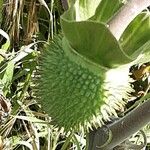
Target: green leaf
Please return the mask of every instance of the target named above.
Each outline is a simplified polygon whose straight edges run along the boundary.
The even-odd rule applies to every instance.
[[[5,55],[5,53],[8,49],[10,45],[10,41],[9,36],[6,32],[1,29],[0,30],[0,34],[4,37],[6,38],[6,42],[2,45],[0,49],[1,53],[4,53]],[[0,64],[2,62],[4,58],[1,56],[0,57]]]
[[[88,20],[86,21],[81,21],[79,22],[75,20],[75,8],[73,7],[68,11],[61,16],[61,23],[62,27],[65,37],[69,42],[73,49],[85,57],[102,66],[111,68],[112,67],[130,62],[133,60],[130,57],[126,55],[120,47],[117,41],[105,24]]]
[[[81,21],[89,19],[90,20],[94,20],[100,22],[100,21],[103,22],[107,22],[121,6],[121,4],[122,4],[120,0],[112,0],[114,1],[106,0],[93,0],[95,1],[89,0],[77,0],[74,5],[75,9],[76,21]]]
[[[39,123],[43,125],[45,124],[46,126],[49,122],[44,121],[35,117],[27,116],[14,116],[14,118],[24,120],[35,123]]]
[[[81,21],[86,20],[91,17],[95,14],[96,8],[97,8],[101,1],[99,0],[93,0],[95,1],[89,0],[77,0],[75,3],[74,8],[75,6],[75,11],[76,21]]]
[[[134,53],[133,53],[132,57],[137,58],[134,62],[134,64],[138,64],[142,63],[140,64],[146,63],[150,61],[150,40],[142,46]]]
[[[3,92],[6,94],[8,91],[10,87],[13,76],[14,68],[14,63],[15,62],[12,61],[8,62],[6,70],[1,81],[4,87],[3,88]]]
[[[149,12],[144,12],[142,13],[135,18],[130,24],[123,34],[120,40],[121,45],[124,50],[128,55],[132,55],[132,53],[133,53],[148,41],[150,40],[150,16]]]
[[[6,43],[2,45],[1,49],[5,50],[6,51],[7,51],[10,45],[10,40],[9,36],[6,32],[1,29],[0,30],[0,34],[4,37],[5,37],[7,41],[6,42]]]
[[[97,8],[95,13],[93,17],[90,18],[90,20],[94,20],[100,22],[107,22],[114,14],[121,6],[122,2],[121,4],[121,1],[117,0],[111,0],[113,1],[107,0],[102,0],[100,4]]]

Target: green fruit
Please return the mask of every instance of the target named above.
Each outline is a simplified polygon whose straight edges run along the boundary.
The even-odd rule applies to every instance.
[[[128,97],[128,95],[124,88],[127,88],[129,92],[131,89],[127,81],[123,88],[119,86],[120,94],[117,90],[117,87],[113,88],[115,85],[115,80],[112,86],[111,81],[113,77],[109,77],[111,72],[114,73],[113,69],[109,70],[94,63],[79,54],[71,48],[66,40],[61,36],[57,36],[50,44],[46,46],[42,53],[39,64],[38,76],[36,82],[36,89],[35,94],[43,108],[52,118],[52,121],[59,127],[64,127],[66,131],[73,129],[79,129],[84,126],[84,129],[88,129],[93,126],[97,127],[98,126],[102,125],[104,120],[109,120],[109,116],[116,115],[115,109],[120,109],[124,104],[122,98]],[[117,93],[117,97],[113,96]],[[121,82],[117,84],[122,84]]]

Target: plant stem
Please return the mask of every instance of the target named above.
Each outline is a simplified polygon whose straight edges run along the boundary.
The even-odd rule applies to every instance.
[[[90,139],[93,144],[91,144],[91,146],[89,150],[109,150],[116,146],[117,145],[122,142],[127,138],[136,132],[148,123],[149,123],[150,119],[150,100],[148,100],[132,111],[124,117],[116,122],[107,126],[104,126],[95,131],[92,131],[90,134]],[[112,138],[110,140],[110,133]],[[102,146],[106,143],[108,143],[104,146]],[[93,137],[94,135],[94,139]]]
[[[128,0],[124,6],[112,17],[108,23],[109,27],[109,28],[112,33],[116,38],[118,40],[119,40],[122,34],[127,27],[130,23],[141,11],[145,9],[149,6],[150,6],[150,0]]]

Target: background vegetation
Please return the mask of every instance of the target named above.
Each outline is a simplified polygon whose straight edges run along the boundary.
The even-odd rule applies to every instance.
[[[31,0],[18,0],[20,1],[12,0],[0,0],[0,20],[1,26],[0,35],[1,33],[0,40],[1,46],[0,53],[0,82],[1,100],[0,123],[0,149],[9,150],[13,149],[16,150],[28,150],[26,149],[35,150],[52,150],[59,149],[64,142],[65,137],[62,130],[60,131],[52,125],[46,124],[51,120],[47,115],[43,113],[38,104],[34,101],[32,90],[34,86],[31,79],[32,79],[33,73],[36,68],[36,59],[40,52],[39,49],[45,43],[38,44],[36,43],[43,41],[51,40],[54,34],[60,33],[60,27],[59,18],[64,10],[62,6],[60,1],[47,1],[39,0],[41,1]],[[11,114],[8,113],[11,111]],[[5,31],[6,33],[2,32]]]

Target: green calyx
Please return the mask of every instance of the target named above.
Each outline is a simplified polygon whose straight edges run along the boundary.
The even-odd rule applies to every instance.
[[[51,116],[53,121],[60,127],[64,127],[67,130],[75,128],[79,128],[82,126],[86,126],[88,127],[95,123],[94,119],[100,111],[100,106],[104,103],[102,100],[104,96],[103,86],[103,78],[106,71],[95,64],[83,58],[77,54],[68,47],[66,47],[67,43],[65,45],[65,51],[62,45],[64,44],[65,40],[62,40],[62,37],[57,37],[54,42],[47,46],[41,58],[39,71],[40,77],[37,81],[38,82],[36,94],[40,101],[44,109]],[[101,124],[100,119],[97,123]]]
[[[92,62],[88,59],[79,54],[70,47],[67,40],[61,36],[57,36],[51,44],[46,46],[41,57],[39,64],[39,68],[38,73],[41,76],[37,77],[36,96],[44,109],[50,116],[55,124],[60,127],[64,127],[66,131],[73,129],[81,129],[82,126],[87,130],[93,126],[96,127],[103,125],[103,121],[108,121],[110,115],[116,115],[116,109],[120,109],[124,104],[122,98],[128,98],[127,91],[129,92],[132,90],[128,82],[128,67],[119,68],[115,69],[108,69]],[[121,71],[125,78],[118,80],[118,77],[114,77]],[[118,98],[114,96],[117,92]],[[116,84],[120,88],[118,89],[116,88]],[[120,89],[120,93],[118,92]]]

